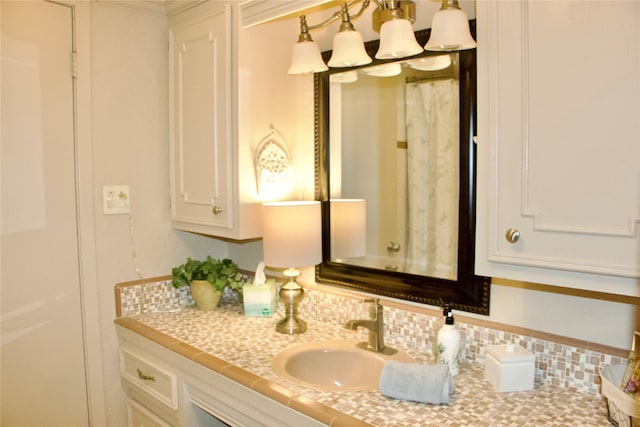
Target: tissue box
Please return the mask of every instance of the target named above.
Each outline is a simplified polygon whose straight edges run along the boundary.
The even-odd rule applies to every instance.
[[[269,317],[273,315],[277,308],[276,287],[274,279],[268,279],[264,284],[255,286],[248,284],[243,286],[243,294],[244,310],[245,316],[258,317]]]
[[[506,392],[532,390],[534,387],[535,365],[535,356],[524,348],[513,344],[507,344],[503,345],[487,346],[485,368],[485,379],[494,386],[498,392]]]

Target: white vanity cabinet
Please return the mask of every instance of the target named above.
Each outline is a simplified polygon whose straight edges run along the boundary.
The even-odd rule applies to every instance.
[[[640,271],[640,42],[640,2],[575,2],[553,1],[477,1],[478,81],[478,188],[476,272],[481,275],[638,296]]]
[[[126,328],[116,325],[120,348],[121,374],[122,383],[127,393],[127,404],[129,419],[129,427],[146,426],[162,427],[173,426],[195,427],[226,426],[268,426],[272,427],[299,426],[322,426],[323,424],[275,401],[185,357]],[[172,339],[172,344],[176,346],[176,341]]]
[[[250,180],[255,188],[255,175],[251,169],[242,171],[242,164],[253,164],[249,154],[239,149],[238,135],[237,58],[237,3],[223,1],[207,1],[170,17],[170,133],[171,217],[173,227],[183,230],[237,240],[261,237],[260,205],[254,196],[240,192],[244,180]]]

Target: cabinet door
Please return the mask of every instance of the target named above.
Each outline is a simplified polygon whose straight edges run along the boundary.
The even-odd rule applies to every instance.
[[[233,228],[232,158],[231,51],[231,8],[227,7],[210,17],[171,31],[171,152],[172,220],[204,226],[228,228]]]
[[[479,113],[478,274],[556,284],[557,275],[547,274],[549,269],[609,276],[599,283],[616,282],[615,293],[638,294],[637,279],[640,275],[640,113],[640,2],[611,2],[537,1],[515,2],[478,2]],[[519,239],[513,242],[506,236],[509,230],[519,232]],[[524,270],[512,266],[533,267]]]
[[[127,401],[128,427],[172,427],[171,425],[155,414],[150,410],[134,400],[129,398]]]

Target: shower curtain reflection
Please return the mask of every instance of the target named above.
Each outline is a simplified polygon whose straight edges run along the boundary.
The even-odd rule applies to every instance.
[[[407,244],[404,272],[414,272],[451,280],[457,280],[458,241],[459,169],[459,85],[457,79],[442,80],[408,82],[405,87],[406,103],[407,170],[407,194],[423,195],[423,197],[407,197]]]

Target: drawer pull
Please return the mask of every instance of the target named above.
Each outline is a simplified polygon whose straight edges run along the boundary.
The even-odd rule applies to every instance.
[[[218,215],[218,214],[222,213],[223,209],[221,207],[215,206],[212,209],[212,211],[214,215]]]
[[[147,375],[142,372],[138,367],[137,369],[138,377],[143,380],[155,382],[155,378],[152,376]]]

